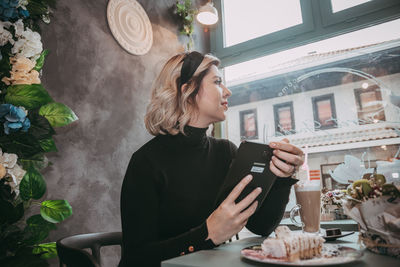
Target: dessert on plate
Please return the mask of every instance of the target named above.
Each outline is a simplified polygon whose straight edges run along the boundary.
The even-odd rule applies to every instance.
[[[275,238],[270,237],[264,240],[261,246],[263,253],[263,255],[269,258],[277,259],[287,261],[296,261],[304,259],[310,259],[314,257],[321,256],[322,247],[325,240],[321,237],[317,235],[299,232],[294,233],[286,226],[280,226],[275,229]]]

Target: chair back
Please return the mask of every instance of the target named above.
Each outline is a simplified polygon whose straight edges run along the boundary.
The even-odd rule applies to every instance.
[[[100,248],[103,246],[118,245],[122,245],[122,232],[105,232],[103,233],[99,233],[81,234],[70,236],[63,238],[59,239],[56,243],[58,255],[60,263],[60,267],[101,267],[101,263]],[[91,248],[92,254],[83,249]]]

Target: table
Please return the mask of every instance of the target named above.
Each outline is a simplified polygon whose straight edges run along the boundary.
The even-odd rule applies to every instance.
[[[241,258],[240,250],[248,246],[260,244],[266,237],[251,237],[225,244],[211,250],[207,250],[201,251],[168,260],[162,262],[161,267],[178,267],[189,266],[193,267],[198,266],[232,267],[253,266],[276,266],[278,265],[263,264],[254,262]],[[400,267],[400,260],[393,257],[376,254],[365,249],[363,256],[360,261],[355,262],[341,266],[362,267],[373,267],[377,266],[388,267]],[[352,235],[342,238],[330,243],[342,244],[343,245],[359,249],[359,245],[357,244],[358,232],[357,232]]]

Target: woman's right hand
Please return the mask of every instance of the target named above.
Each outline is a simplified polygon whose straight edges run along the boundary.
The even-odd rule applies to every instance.
[[[253,200],[261,193],[261,188],[259,187],[255,189],[242,200],[238,203],[234,202],[243,190],[252,179],[252,175],[246,175],[235,187],[228,196],[214,212],[208,217],[206,221],[209,235],[207,239],[211,239],[215,245],[219,245],[239,232],[247,223],[249,217],[255,212],[258,202]]]

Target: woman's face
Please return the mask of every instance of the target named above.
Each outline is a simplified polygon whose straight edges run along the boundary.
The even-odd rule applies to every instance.
[[[222,78],[221,74],[216,66],[212,65],[207,75],[202,80],[198,94],[196,96],[196,101],[198,108],[198,112],[197,117],[192,119],[194,120],[189,123],[193,126],[198,127],[208,127],[212,123],[221,121],[225,120],[225,113],[228,108],[228,103],[227,99],[231,96],[231,91],[226,87],[222,83]]]

